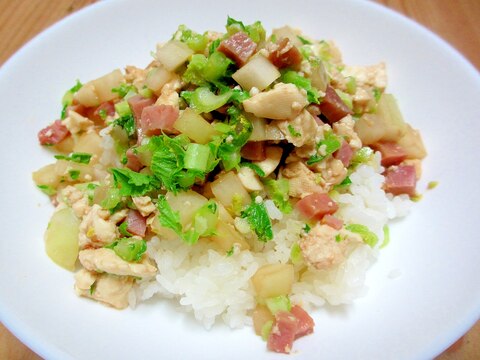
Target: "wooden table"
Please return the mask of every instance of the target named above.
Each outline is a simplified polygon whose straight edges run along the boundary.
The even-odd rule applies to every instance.
[[[423,24],[442,37],[459,50],[479,70],[480,68],[480,0],[458,0],[454,1],[446,0],[376,0],[376,1],[410,17]],[[0,65],[4,63],[11,55],[30,39],[47,27],[69,14],[95,2],[95,0],[47,0],[0,0]],[[480,359],[480,321],[462,338],[436,360],[465,359]],[[19,341],[4,327],[0,323],[0,359],[7,359],[11,360],[24,359],[42,359],[30,350]]]

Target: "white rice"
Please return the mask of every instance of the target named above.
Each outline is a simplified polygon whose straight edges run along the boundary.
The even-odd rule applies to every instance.
[[[148,243],[148,254],[157,264],[159,272],[155,279],[139,283],[130,297],[131,306],[155,296],[175,300],[182,311],[192,312],[196,319],[209,329],[220,318],[233,329],[251,323],[250,315],[256,304],[254,290],[250,280],[260,266],[269,263],[285,263],[289,261],[291,246],[299,240],[304,224],[295,211],[287,216],[279,212],[273,203],[267,201],[267,210],[272,219],[282,219],[274,223],[274,239],[265,244],[258,241],[252,242],[252,251],[239,251],[237,248],[232,256],[227,256],[212,249],[212,244],[202,241],[192,247],[179,240],[166,240],[155,237]],[[368,269],[375,261],[378,251],[363,244],[352,246],[346,261],[335,268],[327,270],[306,269],[293,286],[291,300],[309,310],[320,307],[327,302],[332,305],[346,304],[366,294],[365,275]],[[359,166],[351,176],[350,193],[338,195],[335,199],[340,206],[337,215],[347,223],[364,224],[379,237],[379,246],[383,241],[383,229],[389,220],[406,215],[411,205],[408,196],[389,196],[382,189],[384,178],[381,174],[380,156],[377,152],[372,164]]]

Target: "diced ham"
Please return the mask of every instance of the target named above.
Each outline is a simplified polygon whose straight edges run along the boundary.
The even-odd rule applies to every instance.
[[[387,169],[385,176],[385,186],[384,184],[385,191],[394,195],[407,194],[410,196],[415,196],[416,178],[416,173],[414,165],[401,165],[399,166],[393,166]]]
[[[155,104],[155,100],[151,98],[145,98],[140,95],[134,95],[127,100],[132,110],[135,120],[139,120],[141,117],[143,109],[148,106]]]
[[[171,105],[165,105],[153,105],[144,107],[142,112],[139,124],[143,134],[149,136],[162,134],[162,131],[166,131],[169,132],[173,131],[173,125],[179,116],[179,112],[178,108]]]
[[[100,122],[104,122],[105,120],[105,116],[114,116],[115,114],[115,108],[113,102],[109,101],[103,103],[97,107],[93,109],[93,110],[90,116],[86,116],[90,119],[94,121]],[[102,113],[103,111],[105,115],[102,118]]]
[[[327,215],[324,216],[321,221],[321,224],[327,225],[333,228],[334,229],[339,230],[341,229],[343,225],[343,221],[332,215],[327,214]]]
[[[320,220],[326,215],[332,215],[337,211],[338,207],[337,203],[330,198],[327,193],[314,193],[305,197],[297,202],[296,206],[302,215],[309,219],[314,218]]]
[[[125,221],[127,222],[127,231],[132,234],[137,236],[144,237],[146,232],[146,218],[145,218],[136,210],[129,210],[127,217]]]
[[[144,166],[141,162],[138,157],[133,151],[132,149],[128,149],[126,152],[126,156],[127,160],[126,166],[130,169],[136,172],[140,171]]]
[[[381,166],[387,167],[393,165],[398,165],[406,159],[407,155],[406,151],[398,144],[394,142],[378,142],[372,146],[374,149],[379,151],[382,155]]]
[[[341,99],[334,89],[329,84],[326,89],[325,96],[319,106],[322,112],[331,124],[338,121],[347,115],[352,114],[352,111],[348,107]]]
[[[275,314],[275,322],[273,326],[270,334],[267,341],[267,346],[269,350],[280,353],[290,353],[292,346],[297,334],[298,329],[299,321],[292,313],[281,311]]]
[[[333,154],[335,159],[337,159],[341,161],[345,167],[348,167],[353,156],[353,151],[348,142],[344,140],[339,150],[338,150]]]
[[[56,120],[55,122],[43,129],[38,133],[38,138],[41,145],[55,145],[59,143],[63,140],[70,135],[70,133],[66,126],[62,122],[61,120]]]
[[[219,51],[225,54],[229,58],[236,62],[237,66],[241,67],[246,63],[249,58],[253,55],[258,45],[246,34],[242,32],[238,32],[222,41],[217,49]]]
[[[249,142],[248,142],[242,147],[241,152],[241,156],[244,158],[248,160],[255,161],[262,161],[266,159],[266,150],[265,143],[262,141],[251,141]]]
[[[291,308],[291,314],[297,318],[298,322],[297,330],[295,336],[297,338],[313,333],[315,324],[313,319],[310,316],[304,309],[297,305],[296,305]]]
[[[298,48],[291,43],[288,38],[282,38],[277,45],[276,50],[271,51],[269,55],[269,59],[273,64],[279,68],[293,67],[297,66],[301,63],[303,58]]]

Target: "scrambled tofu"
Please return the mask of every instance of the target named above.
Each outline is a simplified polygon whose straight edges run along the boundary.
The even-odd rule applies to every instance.
[[[128,305],[128,295],[133,285],[134,280],[130,277],[123,277],[107,274],[100,274],[83,269],[75,274],[75,283],[74,288],[77,295],[87,297],[104,303],[118,309],[125,309]]]
[[[297,198],[302,198],[313,193],[320,192],[324,192],[322,186],[318,182],[318,176],[312,171],[302,162],[298,161],[293,162],[288,164],[283,168],[281,172],[283,177],[289,179],[289,196]]]
[[[135,205],[137,209],[143,217],[147,217],[156,210],[156,207],[149,196],[140,196],[136,197],[132,197],[132,200]]]
[[[144,258],[139,262],[133,263],[125,261],[115,254],[113,250],[106,248],[100,248],[98,249],[88,249],[80,251],[79,256],[80,262],[85,269],[92,271],[103,273],[103,272],[120,276],[130,276],[144,278],[154,277],[158,269]]]
[[[318,126],[314,118],[307,110],[303,110],[300,114],[290,121],[285,120],[277,122],[277,125],[284,135],[287,141],[292,144],[296,147],[300,147],[306,145],[315,145],[316,141],[317,128]]]
[[[116,223],[110,219],[110,212],[101,208],[98,204],[94,204],[89,211],[84,217],[81,222],[79,230],[79,245],[82,249],[88,246],[99,247],[112,243],[119,235],[117,229]]]
[[[76,134],[87,131],[94,128],[94,122],[83,116],[79,114],[74,111],[70,110],[67,117],[63,121],[63,123],[72,134]]]
[[[177,108],[179,107],[179,96],[178,91],[183,85],[183,83],[178,75],[175,75],[172,80],[166,83],[162,88],[160,95],[156,101],[155,105],[171,105]]]
[[[69,185],[62,190],[60,194],[60,201],[65,203],[71,207],[78,218],[81,218],[89,212],[90,208],[88,198],[86,194],[80,190],[73,186]]]
[[[330,226],[317,224],[311,229],[309,233],[302,237],[299,243],[303,256],[308,265],[312,266],[320,270],[329,269],[344,262],[351,246],[362,243],[361,237],[357,234],[352,233],[344,229],[336,230]]]
[[[339,121],[333,124],[333,129],[336,135],[342,136],[349,144],[353,151],[360,149],[362,146],[362,142],[358,135],[354,130],[355,122],[350,114],[346,116]]]

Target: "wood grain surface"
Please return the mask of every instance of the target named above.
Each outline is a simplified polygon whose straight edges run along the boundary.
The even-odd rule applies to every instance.
[[[415,20],[435,32],[461,52],[476,68],[480,70],[480,5],[480,0],[377,0],[375,1],[397,11]],[[4,63],[10,56],[34,36],[57,21],[78,10],[95,2],[94,0],[0,0],[0,66]],[[448,350],[436,359],[438,360],[469,360],[480,359],[480,321],[471,330]],[[41,358],[30,350],[12,335],[4,326],[0,324],[0,359],[17,360],[17,359],[36,360]]]

